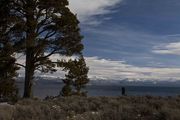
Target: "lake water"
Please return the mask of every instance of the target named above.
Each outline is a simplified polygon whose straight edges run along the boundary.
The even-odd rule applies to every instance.
[[[151,86],[125,86],[126,90],[126,94],[129,95],[134,95],[132,96],[141,95],[145,95],[162,96],[175,96],[180,95],[180,87],[169,87]],[[54,81],[43,81],[39,82],[38,80],[34,86],[34,96],[40,97],[43,98],[47,96],[54,96],[58,95],[63,85],[62,83]],[[123,86],[117,85],[88,85],[87,87],[88,95],[91,96],[120,96],[121,94],[121,87]],[[22,82],[18,82],[18,84],[20,91],[21,96],[23,92],[23,84]]]

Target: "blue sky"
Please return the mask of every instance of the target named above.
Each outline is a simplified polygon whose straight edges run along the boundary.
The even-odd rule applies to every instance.
[[[176,0],[124,0],[118,3],[112,7],[105,9],[110,9],[113,11],[108,13],[92,16],[94,20],[98,24],[90,25],[86,25],[87,21],[83,22],[81,26],[82,32],[85,37],[84,41],[86,49],[85,50],[85,56],[97,56],[101,58],[111,59],[116,60],[124,60],[131,64],[141,66],[155,66],[159,65],[164,66],[180,66],[180,57],[176,55],[169,54],[163,55],[152,52],[154,47],[163,44],[168,44],[174,42],[179,42],[180,24],[180,1]]]
[[[160,80],[162,81],[167,80],[169,81],[180,80],[180,0],[69,0],[69,7],[78,17],[80,21],[81,32],[84,37],[83,41],[85,46],[84,54],[86,59],[86,62],[90,69],[89,74],[89,78],[93,80],[97,79],[114,80],[120,80],[124,79],[133,80],[140,80],[144,81],[151,80]],[[43,73],[42,76],[53,77],[63,77],[64,73],[56,72],[58,73],[44,75]],[[57,55],[54,55],[50,58],[56,60],[60,57]],[[24,63],[24,57],[19,60],[20,63]],[[21,68],[20,73],[25,72]]]
[[[90,0],[69,0],[70,4],[70,8],[78,17],[81,23],[80,27],[83,35],[85,36],[84,40],[85,48],[84,53],[86,57],[94,57],[100,61],[106,60],[110,64],[114,63],[119,62],[126,66],[130,65],[131,67],[141,69],[137,72],[140,74],[143,72],[144,68],[150,70],[143,75],[150,75],[158,76],[153,79],[165,79],[164,76],[168,79],[180,79],[179,73],[180,67],[180,11],[180,0]],[[158,71],[162,72],[164,71],[166,75],[161,75],[156,71],[158,75],[155,75],[154,69],[158,69]],[[128,72],[131,73],[137,73],[136,69]],[[102,68],[107,70],[107,65]],[[119,71],[124,68],[119,67]],[[117,72],[116,70],[117,74],[121,74],[122,72]],[[166,72],[162,69],[168,69]],[[147,76],[144,76],[144,79],[147,79]],[[116,67],[112,65],[111,68]],[[174,77],[171,75],[173,73]],[[101,66],[98,70],[100,70]],[[171,72],[175,70],[175,72]]]

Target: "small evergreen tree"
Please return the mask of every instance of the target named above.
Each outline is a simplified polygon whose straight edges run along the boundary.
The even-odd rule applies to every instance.
[[[19,69],[16,65],[16,63],[15,65],[16,60],[13,56],[13,52],[12,47],[8,42],[6,44],[5,42],[1,43],[2,42],[1,40],[0,45],[4,47],[1,47],[0,48],[0,98],[2,99],[11,100],[15,98],[16,96],[17,98],[18,91],[17,87],[15,83],[15,79],[17,75],[16,71]]]
[[[75,89],[74,95],[75,93],[75,95],[86,96],[87,92],[88,91],[83,91],[83,90],[88,82],[89,82],[88,75],[89,68],[87,67],[85,61],[83,57],[80,57],[80,59],[76,61],[74,61],[74,65],[72,69],[69,71],[71,71],[71,75],[74,77],[74,81],[73,85]]]
[[[71,60],[70,60],[62,65],[63,67],[64,65],[64,70],[69,72],[65,75],[65,79],[63,80],[65,84],[65,85],[62,90],[61,95],[64,96],[78,95],[79,96],[86,96],[87,92],[88,91],[83,91],[83,88],[84,90],[86,84],[89,82],[88,75],[87,75],[89,70],[88,66],[87,68],[84,58],[81,55],[79,59]]]
[[[0,49],[0,98],[10,100],[15,99],[13,98],[17,97],[18,91],[17,87],[15,83],[15,78],[17,74],[16,71],[19,69],[15,64],[16,59],[13,57],[12,56],[12,52],[11,48],[12,49],[11,45],[7,44],[5,44],[3,48],[4,49]]]

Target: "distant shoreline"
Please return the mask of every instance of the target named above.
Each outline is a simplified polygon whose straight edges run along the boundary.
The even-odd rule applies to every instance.
[[[130,96],[140,96],[144,95],[161,96],[176,96],[180,95],[180,87],[172,86],[169,87],[165,86],[154,86],[130,85],[122,85],[121,83],[115,84],[106,84],[108,83],[101,84],[97,82],[98,83],[92,83],[91,85],[87,85],[86,89],[88,92],[88,96],[121,96],[121,87],[125,87],[126,89],[126,94]],[[34,95],[41,98],[45,98],[47,96],[57,96],[59,93],[63,85],[63,83],[55,80],[38,80],[40,81],[36,81],[33,87],[34,87]],[[21,96],[23,92],[23,82],[21,81],[22,82],[17,82],[20,94]]]

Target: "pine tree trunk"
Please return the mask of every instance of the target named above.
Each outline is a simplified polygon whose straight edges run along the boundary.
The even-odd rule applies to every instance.
[[[26,14],[27,23],[25,24],[27,24],[26,39],[26,60],[25,77],[24,94],[23,98],[29,98],[33,97],[33,93],[32,88],[33,84],[34,70],[35,72],[34,61],[34,53],[35,39],[36,34],[35,33],[36,25],[34,24],[36,21],[34,17],[34,13],[33,10],[34,12],[33,6],[34,8],[33,2],[34,1],[31,0],[27,1],[27,6],[29,6],[25,9],[27,9]]]
[[[26,62],[25,75],[25,79],[24,92],[24,96],[22,97],[26,98],[30,98],[33,97],[33,93],[32,88],[33,83],[34,69],[35,71],[34,66],[32,60],[32,53],[31,49],[28,49],[26,53]]]

